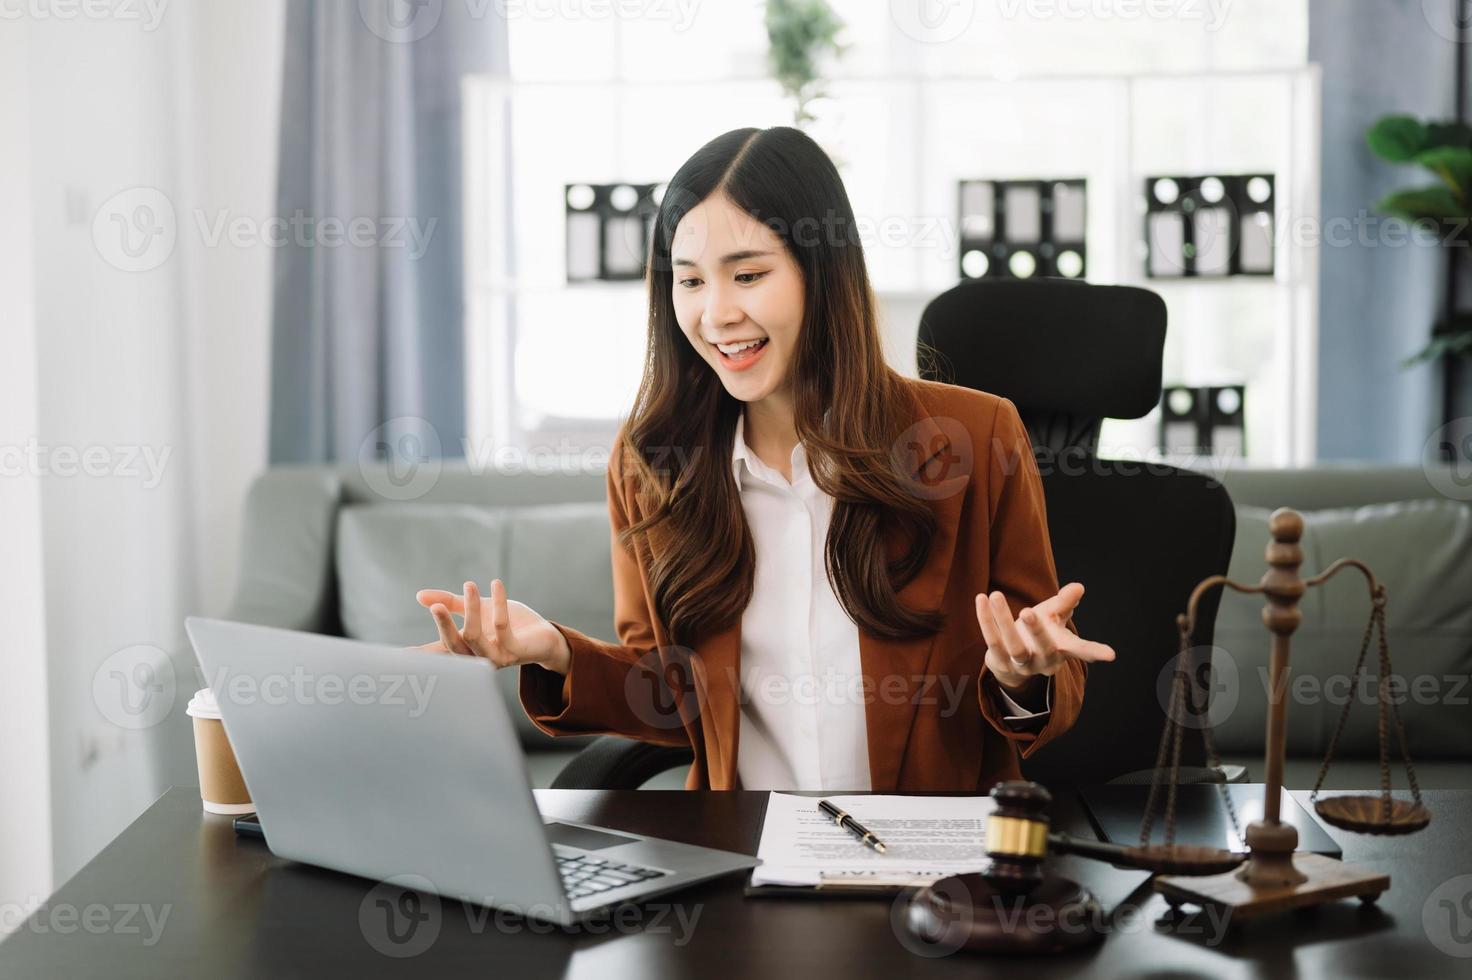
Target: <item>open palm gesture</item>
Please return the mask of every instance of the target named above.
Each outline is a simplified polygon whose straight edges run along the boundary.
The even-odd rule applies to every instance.
[[[475,582],[465,581],[463,594],[433,589],[420,590],[416,595],[418,602],[429,609],[439,633],[439,641],[423,645],[424,649],[485,657],[499,668],[527,663],[538,664],[566,674],[570,657],[565,638],[554,626],[529,606],[507,598],[503,582],[497,578],[491,582],[491,598],[483,598]],[[464,624],[457,629],[452,614],[461,616]]]
[[[1114,661],[1116,652],[1108,645],[1084,639],[1067,628],[1066,624],[1086,591],[1081,583],[1073,582],[1066,585],[1054,596],[1034,606],[1022,609],[1015,621],[1004,595],[999,591],[978,594],[975,599],[976,612],[987,647],[984,663],[1004,687],[1015,689],[1026,687],[1033,678],[1053,676],[1070,658],[1087,662]]]

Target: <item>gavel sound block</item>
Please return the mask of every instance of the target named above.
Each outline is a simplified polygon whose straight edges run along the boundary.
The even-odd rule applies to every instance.
[[[1009,781],[994,786],[991,795],[998,805],[987,824],[986,841],[990,864],[985,871],[952,876],[938,880],[911,896],[903,921],[913,936],[930,947],[1002,953],[1056,953],[1097,943],[1103,936],[1102,910],[1094,895],[1072,880],[1048,872],[1044,866],[1049,841],[1047,809],[1052,797],[1042,785],[1023,781]]]

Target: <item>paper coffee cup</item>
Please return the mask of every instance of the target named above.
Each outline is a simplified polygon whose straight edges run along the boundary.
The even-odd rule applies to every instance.
[[[240,771],[235,755],[225,732],[216,700],[209,688],[198,690],[188,704],[186,712],[193,720],[197,764],[203,808],[207,812],[222,814],[241,814],[253,812],[254,808]]]

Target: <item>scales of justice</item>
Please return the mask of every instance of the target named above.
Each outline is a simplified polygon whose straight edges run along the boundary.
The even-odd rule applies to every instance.
[[[1379,794],[1318,796],[1354,699],[1347,699],[1310,796],[1319,817],[1330,825],[1352,832],[1389,835],[1416,832],[1429,824],[1430,813],[1423,804],[1399,715],[1385,688],[1392,671],[1385,631],[1388,592],[1363,562],[1343,557],[1314,578],[1301,579],[1303,517],[1284,507],[1270,517],[1266,572],[1257,586],[1245,586],[1218,575],[1204,579],[1192,592],[1185,612],[1177,617],[1180,649],[1138,846],[1126,846],[1050,833],[1046,810],[1052,797],[1042,785],[1022,780],[999,783],[990,793],[999,806],[989,819],[986,840],[990,864],[985,870],[943,878],[909,897],[902,910],[908,932],[926,942],[993,953],[1056,953],[1102,940],[1099,900],[1087,889],[1046,867],[1048,853],[1070,854],[1155,873],[1153,889],[1163,895],[1175,916],[1186,903],[1227,911],[1229,921],[1355,897],[1369,904],[1390,886],[1389,875],[1318,854],[1297,852],[1297,828],[1280,820],[1290,640],[1301,621],[1299,602],[1309,588],[1320,586],[1346,567],[1358,568],[1367,579],[1372,609],[1351,681],[1351,691],[1359,683],[1372,635],[1378,628]],[[1194,674],[1190,644],[1200,598],[1217,585],[1267,597],[1262,620],[1272,636],[1263,816],[1241,832],[1226,782],[1218,785],[1234,830],[1250,852],[1173,843],[1184,708]],[[1393,799],[1390,792],[1389,730],[1393,723],[1414,800]],[[1164,843],[1150,843],[1152,820],[1162,789],[1166,794]],[[1201,716],[1201,730],[1210,766],[1219,767],[1208,718]],[[1041,916],[1009,917],[1009,910],[1048,913]]]
[[[1344,557],[1312,578],[1301,578],[1303,516],[1283,507],[1270,517],[1266,572],[1256,586],[1245,586],[1220,575],[1203,578],[1176,623],[1182,643],[1137,847],[1050,833],[1046,811],[1052,795],[1040,784],[1018,779],[991,787],[998,806],[986,828],[987,870],[943,878],[908,897],[902,906],[902,924],[925,943],[948,943],[949,948],[1016,954],[1053,954],[1103,940],[1099,901],[1087,888],[1047,868],[1048,853],[1068,853],[1154,873],[1154,887],[1176,916],[1186,904],[1226,910],[1229,922],[1352,897],[1371,903],[1390,886],[1390,876],[1315,853],[1298,853],[1298,829],[1278,819],[1282,790],[1289,640],[1303,617],[1298,606],[1305,593],[1347,568],[1360,568],[1369,584],[1370,616],[1349,688],[1356,691],[1373,632],[1379,635],[1379,794],[1318,797],[1354,699],[1346,701],[1309,799],[1324,822],[1356,833],[1407,834],[1432,822],[1422,801],[1399,713],[1384,686],[1391,674],[1390,649],[1385,641],[1386,591],[1364,562]],[[1190,645],[1201,595],[1218,586],[1266,596],[1262,622],[1272,635],[1263,818],[1247,825],[1247,853],[1175,843],[1176,788],[1181,776],[1182,717],[1194,673]],[[1393,799],[1390,794],[1390,728],[1393,723],[1414,800]],[[1164,843],[1150,843],[1150,832],[1161,791],[1166,795]],[[1220,768],[1208,718],[1202,716],[1201,730],[1210,766]],[[1244,840],[1225,781],[1218,786],[1237,837]],[[1009,910],[1045,913],[1040,917],[1008,915]]]
[[[1266,558],[1269,568],[1256,586],[1246,586],[1219,575],[1204,579],[1192,592],[1186,612],[1177,618],[1180,653],[1138,846],[1126,849],[1140,866],[1159,872],[1153,886],[1176,911],[1183,903],[1227,909],[1235,919],[1355,897],[1369,904],[1390,886],[1389,875],[1322,855],[1296,852],[1297,829],[1279,820],[1285,747],[1286,700],[1291,638],[1301,621],[1300,601],[1309,588],[1318,587],[1345,568],[1357,568],[1367,579],[1372,608],[1350,684],[1357,691],[1373,632],[1378,632],[1379,669],[1377,683],[1380,794],[1318,796],[1355,699],[1347,699],[1309,797],[1319,818],[1332,826],[1351,832],[1392,835],[1416,832],[1429,824],[1431,814],[1422,801],[1399,713],[1385,686],[1392,672],[1385,625],[1388,593],[1368,566],[1354,558],[1341,558],[1312,579],[1301,579],[1303,517],[1284,507],[1271,514]],[[1203,594],[1218,585],[1267,598],[1262,619],[1271,636],[1263,816],[1246,827],[1247,855],[1223,849],[1173,844],[1176,787],[1178,781],[1182,719],[1193,668],[1189,639],[1195,627],[1197,606]],[[1390,791],[1389,729],[1393,723],[1413,800],[1393,799]],[[1149,843],[1153,815],[1164,772],[1168,772],[1164,844]],[[1219,766],[1208,719],[1202,714],[1200,728],[1211,767]],[[1235,832],[1242,838],[1230,795],[1224,783],[1219,786]]]

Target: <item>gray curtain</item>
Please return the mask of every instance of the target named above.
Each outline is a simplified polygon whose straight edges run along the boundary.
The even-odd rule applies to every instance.
[[[1373,210],[1374,202],[1393,189],[1430,182],[1414,170],[1377,159],[1365,144],[1364,133],[1380,115],[1395,112],[1442,119],[1454,116],[1455,42],[1444,34],[1453,22],[1456,0],[1439,0],[1424,8],[1420,0],[1379,0],[1373,3],[1313,0],[1309,4],[1309,61],[1322,67],[1321,219],[1326,243],[1319,250],[1318,459],[1419,465],[1426,437],[1439,423],[1440,406],[1432,369],[1425,364],[1406,371],[1399,362],[1425,344],[1440,310],[1446,259],[1441,248],[1388,244],[1377,237],[1383,217]],[[1366,222],[1363,242],[1354,222]]]
[[[494,6],[434,0],[288,0],[286,24],[279,161],[277,247],[274,272],[270,461],[275,463],[353,460],[412,435],[427,455],[461,455],[465,429],[461,182],[461,78],[468,74],[507,75],[506,25]]]

